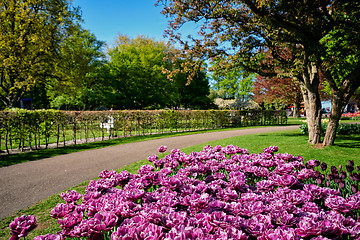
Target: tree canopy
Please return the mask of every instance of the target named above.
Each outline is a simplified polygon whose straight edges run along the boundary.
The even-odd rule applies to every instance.
[[[293,66],[287,75],[300,82],[307,111],[309,130],[309,140],[313,143],[320,142],[321,120],[321,107],[319,91],[319,73],[321,73],[331,89],[333,106],[327,134],[324,140],[325,145],[332,144],[335,136],[336,129],[342,110],[350,97],[360,85],[360,64],[359,60],[360,46],[359,35],[360,27],[360,2],[356,0],[335,1],[331,0],[298,1],[246,0],[237,1],[231,0],[174,0],[166,1],[158,0],[157,5],[163,5],[163,13],[170,18],[169,25],[167,32],[171,39],[182,44],[184,57],[199,59],[207,58],[213,60],[225,59],[220,66],[236,67],[240,65],[247,70],[260,73],[267,73],[275,67]],[[185,23],[191,21],[201,25],[198,35],[194,35],[189,38],[184,38],[178,31]],[[265,52],[269,52],[277,60],[267,66],[260,66],[259,62],[264,59]],[[285,49],[292,54],[291,59],[280,53]]]
[[[110,106],[116,109],[156,109],[168,107],[171,108],[207,108],[211,107],[210,100],[207,96],[209,93],[209,85],[208,80],[204,72],[197,71],[196,76],[191,84],[187,85],[187,75],[184,73],[179,73],[171,82],[167,78],[166,71],[173,68],[172,64],[163,58],[175,50],[174,48],[164,42],[141,36],[132,39],[125,35],[119,35],[113,48],[108,49],[109,61],[104,67],[104,71],[108,75],[104,79],[109,88],[105,92],[106,98],[104,105]],[[181,59],[177,59],[176,68],[181,68]]]
[[[46,84],[46,94],[49,99],[51,108],[67,108],[74,109],[95,109],[97,104],[98,97],[96,92],[97,82],[99,80],[100,68],[105,62],[105,55],[103,52],[104,43],[96,39],[95,35],[86,30],[79,28],[63,41],[60,47],[60,51],[58,63],[53,70],[57,77],[48,77]]]
[[[18,1],[0,1],[0,72],[0,100],[5,106],[10,108],[16,106],[23,95],[38,82],[42,82],[49,76],[53,76],[53,68],[56,66],[62,41],[67,37],[72,30],[77,24],[80,19],[78,9],[73,7],[67,0],[22,0]]]

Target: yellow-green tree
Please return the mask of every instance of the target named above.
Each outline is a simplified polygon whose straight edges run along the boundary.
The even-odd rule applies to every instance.
[[[50,105],[53,108],[64,109],[95,109],[97,100],[92,94],[96,89],[97,86],[99,69],[105,61],[105,54],[102,52],[104,43],[96,39],[95,35],[86,30],[79,28],[73,34],[63,41],[60,48],[60,57],[59,62],[54,70],[56,72],[57,78],[48,78],[46,85],[46,93],[49,99]]]
[[[50,76],[56,77],[52,70],[58,63],[59,48],[61,43],[69,34],[74,27],[77,28],[77,23],[80,19],[79,10],[71,5],[71,1],[63,0],[4,0],[0,2],[0,100],[6,107],[10,108],[16,106],[19,102],[21,98],[35,83],[43,81]]]

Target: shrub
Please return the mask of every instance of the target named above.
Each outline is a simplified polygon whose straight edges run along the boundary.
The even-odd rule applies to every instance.
[[[118,173],[106,170],[100,173],[100,179],[91,181],[83,196],[73,190],[60,194],[65,203],[59,203],[51,212],[51,216],[57,219],[63,231],[54,235],[38,236],[33,239],[59,239],[71,237],[98,239],[109,238],[113,240],[120,239],[329,239],[358,239],[360,235],[360,222],[358,218],[360,206],[360,192],[350,193],[339,190],[340,183],[328,184],[337,189],[316,185],[317,179],[324,177],[315,168],[328,169],[318,161],[311,160],[304,164],[302,157],[288,154],[275,153],[279,148],[272,146],[257,154],[251,154],[245,149],[230,145],[225,147],[217,146],[213,147],[207,146],[200,152],[193,152],[188,155],[177,149],[172,150],[170,154],[162,158],[154,155],[147,158],[154,165],[143,165],[135,175],[125,171]],[[342,172],[332,167],[331,174],[333,180],[341,177]],[[354,164],[348,170],[355,174]],[[166,147],[159,147],[160,152],[166,151]]]
[[[359,134],[360,132],[360,124],[342,124],[340,123],[337,130],[337,134],[342,135]],[[306,124],[301,124],[299,129],[302,134],[308,134],[308,125]],[[327,127],[327,123],[322,123],[321,126],[321,132],[322,134],[326,132]]]

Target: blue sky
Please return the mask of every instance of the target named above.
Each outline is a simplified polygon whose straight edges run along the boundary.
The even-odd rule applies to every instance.
[[[155,7],[155,0],[73,0],[73,6],[80,6],[82,11],[82,17],[84,21],[83,27],[93,33],[94,33],[98,40],[106,41],[110,46],[119,33],[127,35],[134,38],[138,35],[144,35],[147,37],[153,38],[156,40],[164,40],[163,33],[167,26],[168,19],[160,13],[162,9],[161,7]]]

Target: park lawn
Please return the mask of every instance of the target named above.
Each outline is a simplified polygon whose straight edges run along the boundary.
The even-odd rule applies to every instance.
[[[240,136],[211,142],[182,149],[185,153],[189,153],[193,151],[200,151],[205,145],[209,145],[213,146],[218,145],[226,146],[231,144],[248,149],[250,153],[256,153],[261,152],[264,148],[275,145],[279,147],[279,152],[283,153],[287,152],[294,155],[299,155],[303,157],[305,161],[312,159],[316,159],[325,162],[329,165],[333,165],[337,166],[340,164],[345,165],[350,160],[354,160],[355,166],[360,164],[360,135],[338,136],[334,146],[330,146],[326,148],[317,148],[311,145],[307,141],[307,136],[301,135],[299,130],[291,130],[287,131]],[[29,236],[29,240],[35,236],[50,233],[55,233],[61,230],[56,220],[51,218],[49,213],[52,208],[62,201],[58,195],[54,195],[35,205],[25,210],[21,210],[14,215],[0,220],[0,239],[8,239],[10,236],[8,226],[13,219],[24,214],[28,215],[31,214],[37,218],[39,226]],[[148,160],[143,160],[117,170],[120,171],[126,170],[132,173],[136,173],[140,166],[145,164],[149,164]],[[70,188],[84,194],[85,188],[89,182],[85,182],[75,187]]]
[[[335,145],[326,147],[326,148],[313,146],[307,142],[308,136],[306,135],[302,135],[299,130],[292,130],[288,131],[284,131],[271,133],[265,133],[250,135],[235,137],[206,143],[206,145],[216,146],[217,145],[226,146],[231,144],[248,149],[250,153],[257,153],[262,152],[263,149],[274,145],[279,147],[279,153],[289,153],[295,156],[301,155],[305,161],[312,159],[316,159],[320,161],[325,162],[329,165],[333,165],[335,166],[347,164],[349,160],[354,160],[355,165],[360,165],[360,135],[342,135],[336,137]],[[185,153],[189,153],[192,151],[200,151],[203,147],[204,144],[183,149]]]

